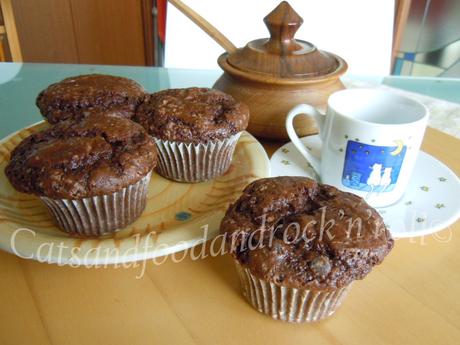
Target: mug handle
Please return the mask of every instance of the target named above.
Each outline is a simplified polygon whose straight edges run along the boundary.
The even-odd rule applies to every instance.
[[[286,129],[289,137],[294,145],[297,149],[305,158],[311,165],[313,169],[314,169],[318,176],[320,176],[320,160],[311,154],[306,148],[296,133],[294,128],[293,123],[295,117],[301,114],[305,114],[313,117],[318,125],[320,132],[320,137],[322,140],[322,133],[324,125],[325,119],[325,115],[319,112],[317,109],[310,105],[305,104],[301,104],[294,107],[288,114],[286,120]]]

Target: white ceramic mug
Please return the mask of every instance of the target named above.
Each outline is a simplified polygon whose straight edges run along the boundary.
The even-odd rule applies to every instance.
[[[419,102],[392,92],[376,89],[346,89],[334,93],[329,97],[327,113],[323,114],[310,105],[301,104],[293,108],[289,113],[286,120],[286,126],[289,137],[298,150],[308,161],[320,177],[322,183],[330,184],[342,190],[362,196],[371,205],[375,207],[387,206],[396,202],[402,197],[410,179],[421,144],[429,115],[428,108]],[[306,114],[314,117],[320,130],[319,134],[322,144],[320,160],[308,151],[295,132],[293,125],[293,119],[300,114]]]

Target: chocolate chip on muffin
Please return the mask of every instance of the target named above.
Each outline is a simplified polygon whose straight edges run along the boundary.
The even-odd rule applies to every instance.
[[[130,119],[145,95],[143,87],[131,79],[109,75],[95,74],[88,74],[67,78],[57,83],[51,85],[39,93],[36,103],[42,115],[52,124],[69,119],[78,120],[89,115],[105,111],[113,112]]]
[[[152,94],[140,105],[133,120],[139,123],[153,136],[159,139],[189,143],[203,143],[227,138],[245,129],[249,119],[249,111],[246,105],[237,101],[231,96],[217,90],[193,87],[184,89],[169,89]]]
[[[14,150],[11,155],[11,159],[5,170],[7,176],[14,187],[22,192],[58,199],[77,199],[110,193],[137,182],[153,169],[156,164],[156,151],[154,142],[141,126],[129,120],[113,114],[95,114],[78,122],[68,121],[61,122],[49,128],[34,134],[23,140]]]

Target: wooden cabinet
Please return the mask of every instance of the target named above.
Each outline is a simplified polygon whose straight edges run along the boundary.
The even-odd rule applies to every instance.
[[[13,0],[12,9],[16,24],[23,61],[28,62],[74,63],[91,64],[134,65],[153,65],[153,28],[151,11],[153,6],[153,0]]]
[[[22,55],[18,38],[15,21],[14,14],[13,16],[12,0],[0,0],[0,62],[9,61],[22,61]]]

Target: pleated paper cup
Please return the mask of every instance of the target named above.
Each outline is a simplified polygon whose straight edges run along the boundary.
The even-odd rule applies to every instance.
[[[243,294],[250,304],[257,310],[262,313],[272,317],[274,319],[296,323],[311,322],[322,320],[332,315],[341,304],[347,293],[350,285],[331,291],[305,290],[282,286],[262,280],[251,274],[250,270],[243,267],[236,261],[236,268],[242,284],[243,290]]]
[[[223,174],[227,171],[230,166],[235,148],[241,133],[241,132],[226,139],[197,144],[163,140],[154,137],[159,155],[159,160],[157,168],[157,172],[164,177],[168,179],[180,182],[192,183],[210,180]]]
[[[66,232],[82,236],[98,236],[113,232],[125,227],[136,220],[141,214],[145,208],[148,188],[151,176],[151,171],[139,181],[120,190],[110,194],[78,199],[53,199],[45,197],[41,197],[41,199],[47,207],[54,218],[58,226]]]

